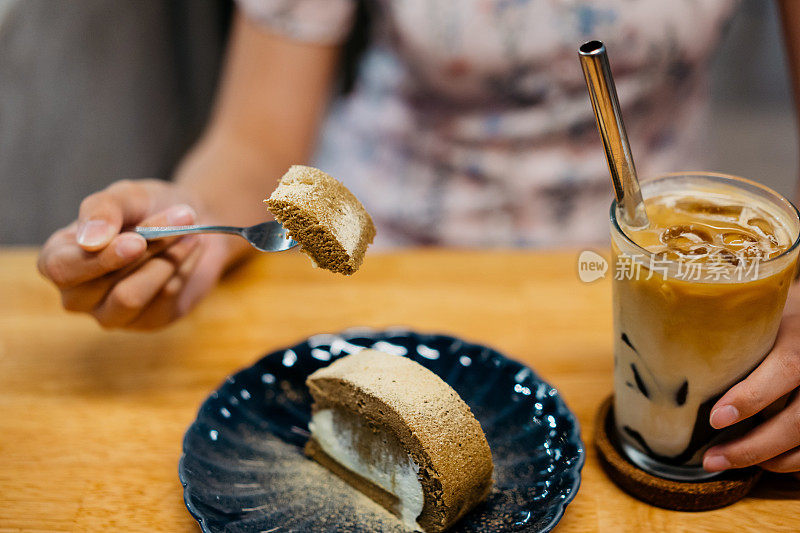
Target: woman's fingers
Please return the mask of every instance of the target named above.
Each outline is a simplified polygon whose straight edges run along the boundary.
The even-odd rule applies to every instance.
[[[156,296],[139,315],[139,316],[126,326],[135,329],[148,330],[164,326],[183,316],[183,312],[178,306],[178,297],[185,287],[188,279],[192,274],[204,250],[204,246],[197,246],[177,269]]]
[[[141,310],[139,306],[148,303],[139,299],[147,297],[146,291],[138,290],[137,294],[127,294],[128,282],[115,295],[113,300],[117,305],[101,305],[115,286],[142,269],[146,269],[146,276],[135,278],[140,281],[152,280],[160,285],[150,290],[157,290],[163,282],[162,278],[166,269],[173,270],[164,260],[172,258],[180,263],[186,243],[172,250],[177,238],[163,239],[146,243],[142,237],[134,233],[126,232],[114,238],[109,246],[98,252],[87,252],[76,245],[74,240],[75,228],[75,224],[70,230],[53,236],[52,253],[58,258],[60,269],[70,273],[72,277],[61,279],[62,304],[65,309],[78,312],[101,312],[98,321],[106,327],[118,327],[130,319],[130,313]],[[190,224],[194,222],[195,212],[187,205],[177,205],[146,219],[140,223],[144,225]],[[121,264],[105,258],[113,254],[117,241],[131,239],[144,245],[145,249],[131,260]],[[159,260],[160,265],[147,265],[165,251],[166,255]],[[118,317],[114,309],[131,307],[128,311]],[[48,254],[43,252],[44,264],[54,264],[47,260]],[[185,239],[179,242],[191,243],[193,239]]]
[[[800,386],[800,315],[791,315],[785,317],[781,325],[775,345],[769,355],[748,377],[731,388],[713,407],[710,417],[710,423],[714,428],[721,429],[756,414],[782,396]]]
[[[38,267],[44,276],[52,280],[60,290],[64,307],[69,310],[91,313],[105,327],[125,326],[140,318],[152,324],[163,325],[180,315],[179,298],[188,283],[189,272],[199,256],[193,253],[200,241],[195,237],[184,238],[174,237],[148,242],[135,232],[125,231],[133,226],[180,226],[195,223],[196,212],[185,202],[191,198],[191,193],[158,180],[118,181],[102,191],[91,195],[82,202],[77,221],[54,233],[43,247],[38,260]]]
[[[800,445],[800,396],[796,396],[784,409],[752,430],[744,436],[731,442],[709,449],[704,456],[703,466],[706,471],[713,472],[755,465],[766,461],[795,448]]]
[[[76,286],[127,266],[142,256],[147,248],[147,242],[139,235],[128,232],[115,236],[107,246],[98,252],[87,252],[76,244],[75,237],[76,230],[74,225],[71,229],[55,234],[42,250],[38,262],[40,272],[55,283],[58,287],[64,289]]]
[[[107,246],[123,227],[142,223],[150,214],[158,210],[157,205],[167,199],[155,192],[147,180],[140,181],[121,181],[113,184],[104,190],[93,194],[84,199],[80,207],[77,223],[76,243],[86,251],[98,251]],[[181,225],[193,223],[195,212],[187,204],[180,204],[165,211],[167,218],[159,225]]]
[[[800,446],[789,451],[783,453],[760,464],[761,467],[767,470],[780,473],[796,472],[800,473]]]
[[[65,289],[75,287],[88,281],[93,280],[130,265],[142,257],[148,246],[147,242],[137,233],[127,232],[113,236],[107,245],[98,251],[90,252],[78,244],[80,221],[54,233],[44,246],[38,260],[38,266],[41,273],[50,279],[60,288]],[[182,203],[141,221],[142,225],[186,225],[194,222],[195,214],[191,207]],[[160,248],[170,242],[160,242],[154,246]]]
[[[163,326],[185,315],[215,286],[221,275],[224,268],[228,245],[225,236],[217,235],[203,235],[202,246],[195,250],[187,260],[183,262],[171,279],[166,283],[159,294],[147,308],[128,326],[137,329],[150,329]]]
[[[111,328],[124,326],[136,319],[159,293],[180,266],[197,246],[199,242],[198,237],[192,236],[180,240],[161,253],[147,261],[133,272],[115,284],[110,290],[100,304],[91,312],[103,327]]]
[[[178,296],[177,307],[180,316],[187,314],[216,284],[219,280],[225,267],[225,259],[228,255],[229,239],[224,235],[205,235],[204,244],[205,251],[200,258],[191,276],[187,278],[186,285]]]
[[[137,223],[141,226],[176,226],[189,225],[194,223],[196,218],[196,214],[193,208],[187,204],[178,204],[170,207],[161,212],[154,214]]]
[[[136,260],[122,268],[75,286],[61,289],[63,307],[68,311],[81,312],[90,312],[101,302],[114,285],[135,271],[148,261],[166,249],[171,242],[164,239],[149,244],[145,252]]]

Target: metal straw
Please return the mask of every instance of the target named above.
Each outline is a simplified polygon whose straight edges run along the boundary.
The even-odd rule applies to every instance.
[[[625,224],[634,229],[646,228],[649,224],[639,185],[630,147],[621,114],[617,93],[610,69],[606,49],[603,43],[595,40],[582,44],[579,49],[580,60],[598,127],[605,149],[606,158],[614,187],[616,199]]]

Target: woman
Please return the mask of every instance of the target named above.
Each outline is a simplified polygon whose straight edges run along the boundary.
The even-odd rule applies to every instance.
[[[85,199],[76,222],[54,234],[42,250],[38,268],[60,288],[65,308],[92,314],[102,326],[152,329],[169,323],[182,316],[214,286],[226,268],[250,252],[243,240],[207,235],[147,245],[141,237],[121,228],[138,224],[177,225],[201,222],[250,225],[266,218],[261,201],[290,164],[306,161],[315,153],[315,164],[342,180],[365,204],[378,223],[378,245],[433,244],[468,246],[549,246],[605,240],[610,187],[576,54],[578,44],[593,37],[604,40],[609,48],[639,171],[643,175],[692,167],[700,145],[708,59],[735,4],[728,0],[666,2],[609,0],[599,2],[527,0],[420,0],[372,2],[372,43],[361,64],[353,93],[328,105],[340,49],[356,12],[355,0],[241,0],[215,111],[202,139],[181,165],[172,183],[145,180],[120,182]],[[800,384],[800,317],[800,296],[791,298],[776,346],[761,366],[720,400],[710,416],[716,428],[752,415]],[[795,399],[778,415],[741,440],[708,451],[705,467],[714,470],[758,464],[777,471],[800,471],[800,399]],[[781,5],[796,90],[800,89],[800,4],[786,0]]]

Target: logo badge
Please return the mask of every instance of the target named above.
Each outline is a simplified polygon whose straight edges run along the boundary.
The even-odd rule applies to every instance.
[[[603,278],[608,270],[608,263],[604,257],[593,251],[589,250],[583,250],[578,257],[578,275],[580,280],[585,283],[590,283]]]

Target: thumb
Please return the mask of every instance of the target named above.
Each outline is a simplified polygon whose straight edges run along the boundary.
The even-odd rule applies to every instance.
[[[106,189],[88,196],[82,201],[79,212],[76,240],[85,251],[97,251],[105,248],[120,231],[123,225],[136,223],[144,218],[147,214],[150,202],[149,196],[143,186],[134,182],[123,181],[113,184]]]

